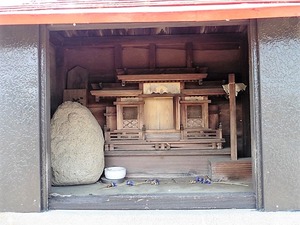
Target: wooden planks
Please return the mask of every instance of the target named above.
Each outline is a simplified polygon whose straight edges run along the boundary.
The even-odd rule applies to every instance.
[[[142,94],[142,90],[92,90],[90,91],[91,95],[95,96],[96,103],[97,102],[99,102],[100,97],[113,97],[111,98],[118,97],[136,97],[141,94]]]
[[[226,159],[228,160],[214,158],[216,159],[210,159],[209,168],[209,173],[210,177],[214,180],[228,180],[247,179],[251,179],[252,175],[252,162],[251,158],[245,158],[237,160],[232,160]]]
[[[218,88],[207,88],[191,89],[184,89],[182,90],[182,94],[191,96],[196,95],[209,95],[207,96],[214,95],[224,95],[226,94],[222,87]]]
[[[144,118],[146,129],[155,130],[160,130],[173,129],[175,128],[174,117],[173,98],[171,97],[160,97],[156,98],[145,98],[144,113]]]
[[[68,70],[67,77],[67,89],[87,89],[88,87],[88,74],[89,74],[88,70],[84,68],[79,66],[76,66],[69,71]]]
[[[117,75],[118,79],[122,81],[123,82],[148,82],[155,81],[153,82],[166,81],[196,81],[201,80],[207,77],[207,74],[195,73],[191,73],[187,74],[147,74],[127,75]]]
[[[204,193],[199,191],[199,193],[177,193],[173,194],[167,193],[148,194],[140,193],[133,194],[103,195],[89,195],[79,196],[73,195],[69,197],[62,196],[51,196],[49,200],[49,210],[108,210],[106,209],[114,210],[170,210],[212,209],[256,209],[256,197],[254,192],[206,192]]]
[[[222,150],[192,150],[162,151],[164,150],[156,151],[109,151],[105,151],[105,162],[106,166],[123,165],[127,170],[127,176],[132,177],[145,176],[147,174],[157,175],[159,177],[178,177],[186,175],[192,171],[194,175],[209,175],[209,161],[212,157],[217,158],[224,160],[229,159],[230,152],[229,149],[224,149]]]

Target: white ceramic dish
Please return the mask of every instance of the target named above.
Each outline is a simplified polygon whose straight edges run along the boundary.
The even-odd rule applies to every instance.
[[[123,167],[108,167],[104,169],[104,172],[105,178],[110,179],[123,179],[126,175],[126,169]]]

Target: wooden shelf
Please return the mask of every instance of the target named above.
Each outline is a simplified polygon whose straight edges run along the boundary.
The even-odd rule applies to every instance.
[[[112,104],[117,105],[141,105],[146,103],[143,101],[117,101]]]
[[[168,81],[171,82],[190,81],[200,81],[208,76],[207,75],[206,73],[189,73],[187,74],[147,74],[127,75],[117,75],[118,79],[124,82],[138,83],[141,82],[164,82]]]
[[[203,149],[195,150],[197,149],[187,150],[189,149],[181,150],[167,150],[161,151],[155,150],[157,151],[151,150],[122,150],[106,151],[104,152],[105,156],[115,156],[120,157],[125,156],[123,157],[134,156],[196,156],[207,155],[211,156],[216,155],[230,155],[230,149],[228,148],[223,148],[225,149],[217,150],[207,149]]]
[[[181,104],[198,104],[207,103],[211,103],[211,100],[196,100],[190,101],[186,100],[184,101],[180,101]]]
[[[142,90],[93,90],[89,92],[94,96],[97,97],[136,97],[141,94],[142,94]]]
[[[222,87],[218,88],[208,88],[192,89],[184,89],[182,90],[182,94],[191,96],[202,95],[224,95],[226,94]]]

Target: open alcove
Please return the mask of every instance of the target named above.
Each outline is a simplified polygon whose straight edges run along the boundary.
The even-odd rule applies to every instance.
[[[249,73],[248,42],[248,21],[194,24],[182,24],[112,25],[78,25],[74,26],[62,25],[49,26],[50,48],[51,116],[63,101],[76,101],[87,107],[95,117],[103,130],[105,141],[104,150],[106,167],[113,166],[123,166],[128,170],[126,179],[140,185],[129,186],[124,182],[114,188],[100,182],[89,185],[65,186],[54,186],[50,188],[49,205],[50,209],[188,209],[211,208],[255,208],[255,195],[252,185],[250,133]],[[160,181],[154,184],[150,181]]]

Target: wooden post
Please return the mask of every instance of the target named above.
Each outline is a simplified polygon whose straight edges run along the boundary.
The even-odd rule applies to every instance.
[[[229,93],[230,115],[230,140],[231,156],[231,160],[237,160],[237,133],[236,114],[236,96],[235,79],[235,75],[233,74],[229,74],[229,83],[228,87]]]

